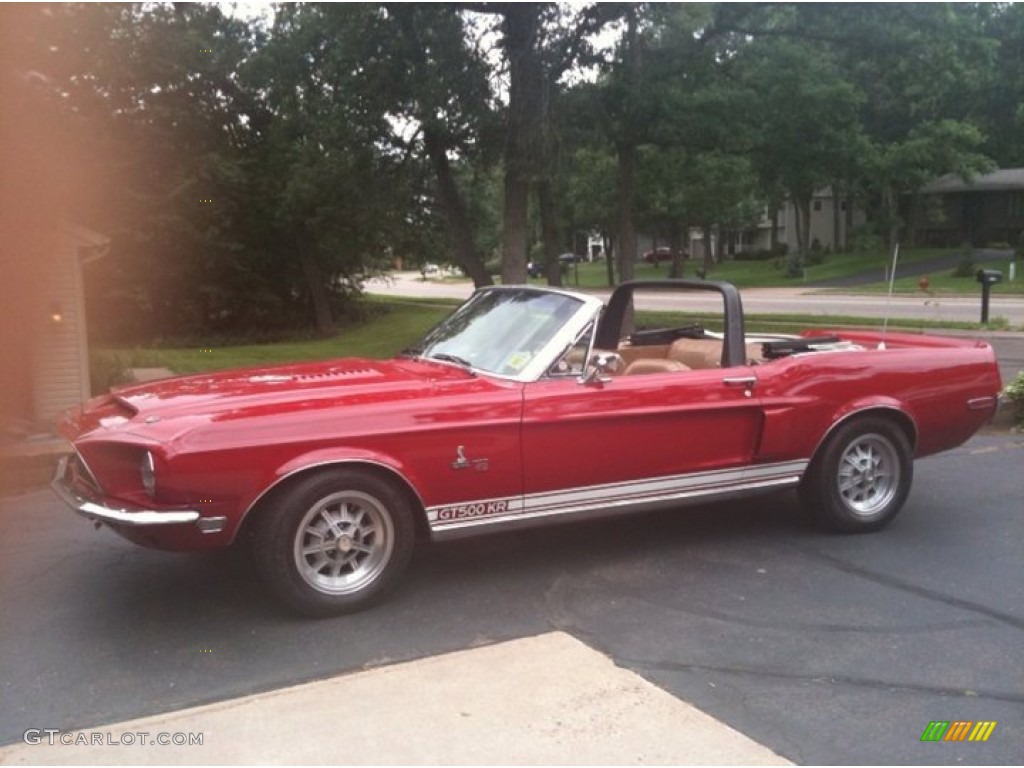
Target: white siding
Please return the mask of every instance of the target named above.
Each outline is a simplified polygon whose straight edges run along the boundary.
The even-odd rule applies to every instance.
[[[33,392],[35,417],[50,422],[60,412],[81,402],[89,397],[88,365],[81,269],[78,253],[78,242],[70,233],[61,236],[59,248],[53,259],[49,277],[47,295],[41,310],[45,315],[43,327],[36,340],[33,368]],[[58,323],[50,317],[56,308],[60,309],[61,319]]]

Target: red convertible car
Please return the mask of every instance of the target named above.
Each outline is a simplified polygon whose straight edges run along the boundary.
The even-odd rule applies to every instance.
[[[606,305],[592,296],[545,288],[518,286],[483,288],[414,346],[392,360],[351,359],[189,376],[118,389],[62,416],[59,426],[74,448],[61,462],[52,487],[74,510],[139,544],[170,550],[213,550],[248,540],[269,589],[294,609],[309,615],[331,615],[360,609],[381,597],[400,577],[418,537],[446,538],[791,489],[825,525],[848,533],[877,530],[893,519],[910,493],[914,459],[960,445],[993,415],[1001,382],[992,349],[983,342],[899,334],[810,332],[800,336],[746,336],[739,293],[729,284],[710,281],[636,281],[619,286]],[[722,311],[718,329],[687,321],[668,327],[635,329],[636,298],[649,296],[683,310],[712,298]]]

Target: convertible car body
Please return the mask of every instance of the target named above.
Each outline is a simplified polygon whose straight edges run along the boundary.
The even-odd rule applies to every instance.
[[[359,609],[379,598],[399,579],[418,535],[443,538],[795,488],[806,506],[830,528],[856,533],[878,529],[895,517],[910,491],[914,458],[951,448],[967,440],[995,411],[1000,380],[992,349],[982,342],[899,334],[809,332],[796,337],[746,336],[740,297],[732,285],[711,281],[627,282],[604,305],[592,296],[545,288],[515,286],[481,289],[415,346],[392,360],[353,359],[196,375],[118,389],[62,416],[59,427],[74,449],[60,464],[52,488],[79,513],[141,545],[174,550],[217,549],[247,539],[271,591],[301,613],[327,615]],[[646,296],[681,311],[711,299],[721,310],[718,330],[690,321],[665,327],[635,329]]]

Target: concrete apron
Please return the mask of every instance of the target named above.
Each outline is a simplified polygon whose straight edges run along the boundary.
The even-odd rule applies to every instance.
[[[40,745],[20,744],[0,748],[0,764],[648,764],[736,764],[791,765],[778,755],[625,669],[563,632],[552,633],[336,677],[270,692],[55,737],[51,746],[43,734]],[[191,734],[202,733],[202,745],[154,745],[160,735]],[[102,740],[104,744],[86,745],[89,740]]]

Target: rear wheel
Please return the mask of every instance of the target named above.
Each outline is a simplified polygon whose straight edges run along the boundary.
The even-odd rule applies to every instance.
[[[890,522],[904,505],[912,484],[913,464],[911,448],[905,433],[891,421],[878,417],[864,417],[852,421],[840,427],[828,440],[813,461],[801,488],[801,498],[808,511],[814,514],[823,525],[833,530],[852,533],[878,530]]]
[[[254,550],[259,571],[272,591],[291,608],[308,616],[329,616],[357,611],[374,603],[397,583],[410,558],[415,537],[411,507],[403,494],[385,479],[365,471],[349,469],[331,469],[303,479],[273,498],[259,519],[254,532]]]

